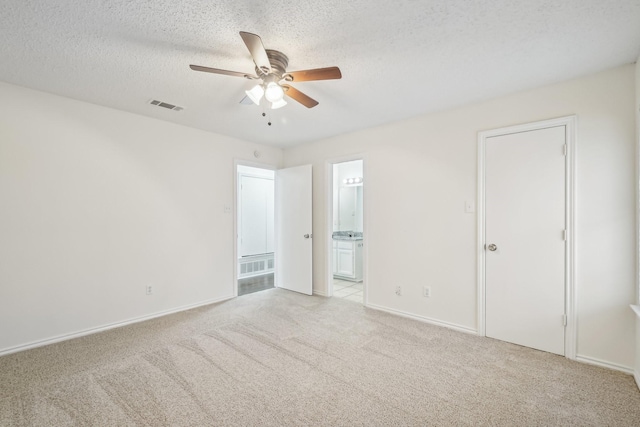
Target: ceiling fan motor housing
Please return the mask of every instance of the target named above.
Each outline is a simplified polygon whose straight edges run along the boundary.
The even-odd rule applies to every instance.
[[[288,58],[286,55],[279,51],[268,49],[266,49],[267,56],[269,60],[272,69],[270,74],[275,74],[280,80],[285,73],[288,65]],[[256,66],[256,74],[262,78],[270,73],[265,73],[265,71]]]

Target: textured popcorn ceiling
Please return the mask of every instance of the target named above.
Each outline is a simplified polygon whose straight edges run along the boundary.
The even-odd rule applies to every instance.
[[[459,0],[327,0],[323,1],[173,0],[2,0],[0,8],[0,80],[243,139],[278,146],[288,146],[573,78],[635,61],[640,51],[640,0],[507,0],[485,1]],[[270,113],[273,126],[267,126],[261,107],[238,104],[252,83],[241,78],[194,72],[188,68],[189,63],[244,72],[253,72],[253,63],[238,31],[254,32],[262,37],[265,47],[280,50],[290,57],[289,71],[337,65],[342,69],[343,80],[298,83],[293,86],[321,102],[311,110],[291,101],[288,106]],[[173,112],[146,104],[152,98],[186,107],[183,112]]]

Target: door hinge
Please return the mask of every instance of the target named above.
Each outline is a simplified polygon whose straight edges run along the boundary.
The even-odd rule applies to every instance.
[[[567,144],[563,144],[563,155],[566,156],[567,154]]]
[[[563,314],[562,317],[563,326],[566,327],[567,325],[567,318],[566,314]]]
[[[565,230],[567,229],[563,230],[563,241],[567,241],[567,230]]]

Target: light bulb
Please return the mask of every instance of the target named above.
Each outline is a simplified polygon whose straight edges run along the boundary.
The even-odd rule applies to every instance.
[[[266,99],[270,102],[274,103],[283,99],[284,95],[284,91],[281,86],[274,82],[270,82],[267,86],[264,94]]]
[[[262,98],[264,94],[264,91],[261,85],[257,85],[249,91],[245,91],[246,95],[257,105],[259,105]]]
[[[271,107],[273,109],[277,109],[287,105],[287,103],[284,99],[280,99],[279,101],[272,102]]]

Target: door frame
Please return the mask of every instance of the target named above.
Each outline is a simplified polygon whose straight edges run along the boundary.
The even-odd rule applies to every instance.
[[[565,313],[567,320],[567,324],[565,328],[565,358],[575,360],[577,355],[577,295],[575,285],[575,170],[576,148],[577,115],[563,117],[495,129],[479,132],[477,149],[478,161],[477,181],[478,185],[477,194],[477,323],[477,333],[481,336],[486,336],[485,314],[485,294],[486,290],[485,275],[485,195],[486,191],[485,182],[485,174],[486,166],[485,151],[487,138],[560,126],[565,126],[566,149],[565,164],[565,221],[567,232],[565,251]]]
[[[325,263],[326,287],[326,297],[333,297],[333,240],[332,236],[333,230],[333,166],[336,164],[359,160],[363,162],[363,178],[368,177],[368,164],[366,154],[362,153],[355,154],[332,158],[325,161],[325,193],[326,197],[325,204],[326,208],[325,215],[325,259],[328,261]],[[362,253],[363,271],[363,305],[367,307],[368,299],[367,283],[368,277],[368,221],[368,192],[369,185],[363,184],[363,249]],[[320,295],[320,292],[314,291]]]
[[[238,297],[238,283],[239,269],[238,257],[239,253],[238,240],[238,205],[239,201],[238,186],[238,166],[245,166],[269,170],[275,171],[278,169],[276,165],[264,163],[248,161],[243,159],[234,159],[233,174],[233,205],[232,209],[234,238],[233,239],[233,297]],[[278,274],[274,264],[274,284],[275,282],[275,275]]]

